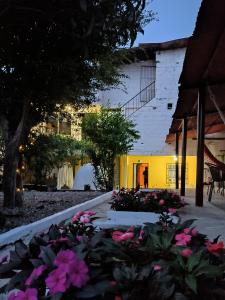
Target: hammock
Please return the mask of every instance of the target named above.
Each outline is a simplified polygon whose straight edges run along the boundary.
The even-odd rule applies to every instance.
[[[212,153],[206,145],[204,147],[204,156],[206,161],[215,165],[220,169],[225,171],[225,164],[217,159]]]
[[[204,145],[204,153],[205,159],[206,161],[215,165],[220,169],[225,171],[225,164],[217,159],[212,153],[206,145]],[[220,117],[224,124],[225,124],[225,117],[223,113],[220,109],[218,104],[217,103],[216,98],[210,86],[208,86],[208,90],[209,96],[211,100],[216,108],[220,116]]]

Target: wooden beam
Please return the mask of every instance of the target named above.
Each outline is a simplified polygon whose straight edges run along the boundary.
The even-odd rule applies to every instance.
[[[187,118],[185,118],[183,119],[182,130],[182,157],[181,174],[181,190],[180,192],[181,196],[185,196],[186,180],[186,159],[187,141]]]
[[[196,197],[195,202],[196,206],[200,206],[201,207],[203,206],[204,190],[203,179],[204,181],[204,147],[205,125],[205,106],[206,92],[206,88],[202,86],[199,90],[198,101],[198,112],[197,133],[198,137],[197,144],[197,159],[196,190]]]

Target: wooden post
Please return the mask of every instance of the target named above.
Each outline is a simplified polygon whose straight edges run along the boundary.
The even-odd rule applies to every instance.
[[[205,124],[205,103],[206,91],[205,87],[200,87],[199,91],[198,100],[198,105],[197,126],[197,138],[198,136],[197,143],[197,164],[196,185],[196,206],[200,206],[201,207],[203,206],[204,190],[204,186],[203,182],[204,178],[204,146]]]
[[[176,166],[175,170],[176,184],[176,189],[179,189],[179,134],[177,131],[175,135],[176,135]]]
[[[187,118],[185,118],[183,119],[182,134],[182,157],[181,174],[181,193],[180,191],[181,196],[185,196],[186,178],[186,157],[187,139]]]

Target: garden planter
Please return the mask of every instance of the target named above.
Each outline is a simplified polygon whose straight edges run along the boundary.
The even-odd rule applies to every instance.
[[[10,293],[8,300],[30,299],[35,300],[41,299],[76,300],[154,300],[195,300],[199,299],[216,300],[223,299],[225,287],[224,283],[225,275],[225,249],[223,243],[218,241],[210,242],[205,235],[200,234],[193,226],[192,219],[183,223],[173,224],[165,214],[161,216],[160,223],[137,227],[132,227],[120,231],[111,229],[96,231],[92,224],[95,213],[90,211],[76,213],[73,218],[61,226],[51,226],[48,232],[32,239],[28,247],[20,241],[15,242],[15,251],[11,253],[11,258],[2,257],[0,263],[0,279],[11,278],[10,282],[0,291],[10,291],[16,288],[20,291]]]
[[[99,227],[102,228],[110,228],[122,226],[142,226],[146,223],[157,223],[159,220],[161,215],[156,213],[148,212],[139,212],[119,211],[107,211],[106,216],[107,216],[107,220],[98,220],[94,221],[94,225]],[[174,224],[178,223],[179,219],[179,217],[171,215],[171,218]]]

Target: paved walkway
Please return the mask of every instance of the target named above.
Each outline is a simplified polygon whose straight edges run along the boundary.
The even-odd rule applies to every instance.
[[[217,193],[213,194],[212,203],[209,203],[207,195],[205,192],[204,201],[204,207],[195,207],[195,201],[194,190],[187,190],[187,196],[183,198],[189,205],[179,210],[182,220],[193,219],[197,219],[195,223],[196,227],[200,232],[208,235],[210,239],[213,239],[219,235],[221,235],[221,240],[225,240],[225,198],[218,194]],[[106,218],[106,211],[110,210],[110,203],[106,202],[102,204],[93,208],[93,210],[97,212],[97,216],[103,220],[107,219]]]

